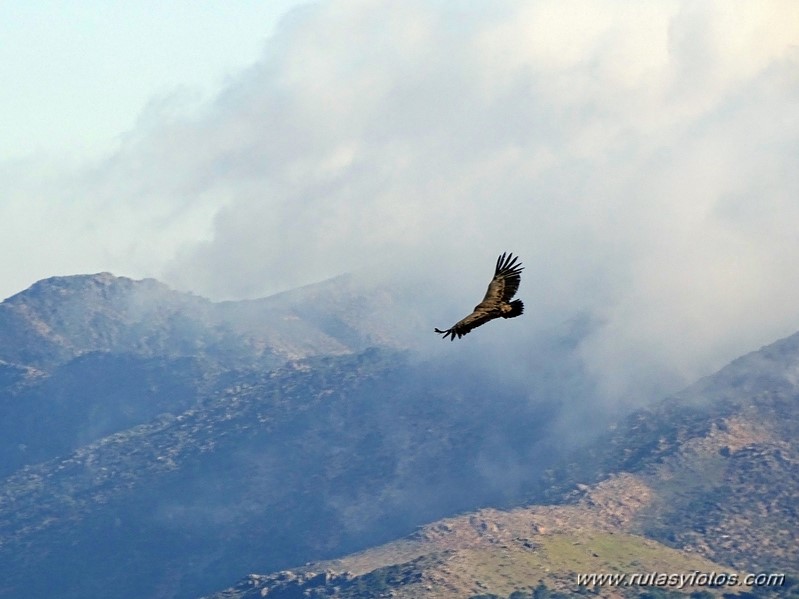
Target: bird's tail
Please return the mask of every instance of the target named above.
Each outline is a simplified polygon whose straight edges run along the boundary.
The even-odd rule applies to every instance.
[[[510,302],[511,309],[508,313],[501,315],[505,318],[511,318],[516,317],[523,314],[524,305],[522,301],[518,299]]]

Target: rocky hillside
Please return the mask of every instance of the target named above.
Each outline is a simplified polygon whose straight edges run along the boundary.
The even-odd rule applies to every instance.
[[[651,499],[651,492],[632,475],[620,475],[586,490],[579,500],[568,505],[531,506],[505,511],[487,509],[439,521],[424,527],[408,538],[344,558],[267,575],[251,575],[235,586],[207,599],[247,599],[266,596],[279,598],[302,597],[370,598],[385,597],[405,598],[506,597],[530,598],[536,587],[573,595],[591,591],[603,596],[633,595],[647,589],[633,585],[626,589],[610,587],[595,589],[577,584],[577,575],[581,573],[652,572],[723,572],[731,569],[695,553],[675,549],[630,531],[635,516]],[[698,591],[699,587],[684,586],[683,593]]]
[[[742,357],[672,398],[630,416],[550,476],[549,496],[556,497],[578,482],[590,483],[604,479],[611,473],[631,472],[652,490],[653,500],[636,518],[636,529],[675,547],[689,549],[741,569],[786,569],[799,572],[799,488],[799,381],[795,374],[799,368],[799,333]]]
[[[396,305],[388,291],[348,275],[260,300],[215,303],[194,295],[175,291],[153,279],[137,280],[100,273],[45,279],[0,303],[0,363],[26,366],[48,371],[81,355],[93,352],[123,353],[146,357],[203,357],[227,367],[246,365],[261,359],[261,366],[276,366],[288,359],[296,359],[313,355],[351,353],[373,345],[400,346],[395,328],[380,324],[388,313],[412,320],[411,315]]]
[[[547,408],[474,377],[458,382],[435,365],[420,366],[389,350],[370,350],[361,354],[296,362],[270,373],[227,373],[191,408],[109,435],[67,454],[38,464],[25,466],[4,480],[0,492],[0,596],[41,596],[55,576],[61,597],[97,596],[101,589],[116,585],[127,590],[125,596],[194,596],[265,562],[279,568],[314,559],[327,558],[389,540],[436,518],[484,505],[508,503],[518,489],[496,474],[508,460],[529,460],[540,468],[551,462],[541,422]],[[532,484],[541,471],[531,467],[525,477],[516,473],[516,485]],[[451,384],[439,390],[433,382],[443,378]],[[44,570],[49,578],[34,576]]]
[[[467,368],[457,359],[417,358],[392,331],[414,321],[389,324],[403,315],[379,289],[361,301],[359,288],[344,279],[263,300],[216,304],[168,290],[157,283],[94,276],[47,280],[3,303],[4,329],[0,330],[6,384],[0,390],[4,478],[0,490],[0,597],[47,596],[55,579],[60,597],[105,596],[112,587],[117,597],[196,597],[259,567],[277,569],[358,550],[406,534],[427,521],[487,505],[508,505],[527,493],[556,455],[547,426],[561,414],[562,404],[551,390],[555,376],[535,387],[480,365]],[[329,312],[320,309],[320,296],[328,297]],[[555,344],[568,354],[569,343]]]
[[[799,451],[795,441],[799,432],[799,335],[795,335],[739,359],[676,396],[633,414],[612,426],[605,435],[549,470],[543,478],[543,494],[550,502],[503,511],[488,509],[434,522],[408,538],[340,559],[267,575],[252,575],[213,599],[261,597],[472,597],[538,597],[556,592],[585,594],[589,589],[576,583],[578,573],[692,572],[789,573],[784,584],[751,589],[737,585],[722,591],[791,598],[799,592],[796,576],[799,570]],[[594,588],[601,596],[636,596],[648,589],[632,586]],[[685,587],[684,594],[708,589]]]
[[[361,351],[375,344],[393,349],[407,346],[393,328],[377,325],[387,312],[412,321],[385,289],[358,283],[350,275],[262,300],[214,303],[191,294],[179,293],[152,279],[139,281],[104,273],[46,279],[0,303],[0,476],[9,474],[25,464],[34,464],[74,450],[103,436],[145,423],[163,413],[180,413],[210,391],[225,371],[270,371],[290,361],[317,355],[344,355]]]
[[[519,357],[518,346],[486,359],[483,344],[458,345],[456,351],[422,353],[413,337],[432,336],[429,324],[394,292],[345,277],[261,300],[216,303],[173,291],[154,281],[134,281],[103,274],[47,279],[0,305],[0,597],[118,597],[189,598],[211,593],[249,572],[277,572],[252,576],[217,596],[454,597],[575,592],[575,574],[584,571],[698,570],[797,571],[797,464],[799,335],[744,357],[678,395],[621,419],[604,433],[603,415],[576,350],[592,323],[584,318],[537,334]]]

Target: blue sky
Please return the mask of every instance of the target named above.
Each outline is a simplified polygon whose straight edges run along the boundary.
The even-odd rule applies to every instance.
[[[74,2],[33,0],[29,2],[6,0],[0,3],[0,71],[4,83],[0,92],[0,112],[3,116],[3,134],[0,138],[0,159],[22,158],[34,153],[63,154],[73,157],[93,157],[110,150],[124,133],[134,128],[144,106],[153,99],[181,88],[198,99],[216,94],[227,79],[258,60],[281,15],[301,3],[297,0],[194,2],[189,0],[121,2],[82,0]]]
[[[47,276],[104,271],[139,278],[147,275],[215,299],[257,297],[370,266],[414,284],[440,290],[443,302],[472,304],[484,290],[486,272],[502,250],[518,253],[526,265],[523,289],[529,331],[586,311],[604,323],[581,347],[612,396],[657,379],[690,381],[742,353],[799,329],[799,177],[799,4],[793,0],[651,0],[629,3],[612,0],[511,0],[467,5],[445,0],[326,0],[290,10],[294,3],[46,3],[0,3],[2,91],[3,128],[0,173],[0,296],[10,295]]]

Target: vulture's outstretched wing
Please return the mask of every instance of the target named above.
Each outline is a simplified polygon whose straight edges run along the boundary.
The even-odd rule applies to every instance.
[[[445,339],[449,336],[451,340],[462,337],[473,329],[497,317],[510,318],[518,316],[523,313],[523,304],[521,300],[510,301],[517,292],[520,282],[520,275],[523,268],[517,258],[510,254],[503,253],[497,260],[494,276],[481,303],[477,305],[472,313],[447,330],[434,329],[437,333],[442,334]]]
[[[497,317],[489,312],[480,309],[476,309],[471,314],[458,322],[450,328],[446,330],[434,329],[436,333],[443,334],[444,340],[449,336],[453,339],[462,337],[473,329]]]
[[[520,284],[520,276],[523,269],[517,258],[512,255],[503,253],[497,260],[494,276],[480,305],[490,302],[497,305],[502,302],[509,302],[517,292]]]

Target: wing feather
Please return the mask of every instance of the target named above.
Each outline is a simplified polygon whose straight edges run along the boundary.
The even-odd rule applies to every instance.
[[[452,340],[459,338],[468,333],[475,328],[480,326],[493,319],[499,316],[483,310],[475,310],[469,315],[459,321],[449,329],[445,330],[435,329],[436,332],[444,335],[444,338],[450,336]]]
[[[512,253],[506,255],[504,252],[497,260],[494,276],[489,284],[488,289],[480,305],[489,305],[496,306],[503,302],[507,302],[511,300],[517,292],[520,284],[520,277],[521,273],[524,268],[518,260],[518,257],[514,257]]]
[[[453,340],[461,337],[477,327],[501,316],[508,318],[520,315],[523,307],[520,301],[514,302],[518,304],[515,311],[508,312],[508,303],[517,292],[520,284],[520,277],[523,267],[519,261],[518,257],[514,257],[512,253],[503,253],[498,257],[495,268],[495,272],[482,302],[476,306],[473,312],[447,330],[433,329],[438,333]]]

